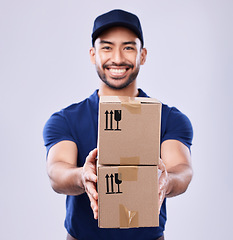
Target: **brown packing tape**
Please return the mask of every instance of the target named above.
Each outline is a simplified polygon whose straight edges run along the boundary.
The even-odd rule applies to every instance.
[[[138,156],[136,157],[120,157],[120,165],[139,165],[140,161],[140,157]]]
[[[138,177],[138,167],[136,166],[121,166],[123,167],[118,167],[119,180],[128,181],[137,181]]]
[[[131,211],[126,208],[123,204],[119,204],[119,208],[120,224],[120,228],[128,228],[137,227],[139,226],[138,221],[138,212],[136,211]]]
[[[130,113],[135,114],[141,114],[141,102],[137,100],[133,97],[128,97],[120,96],[118,97],[121,102],[121,105],[127,109]]]

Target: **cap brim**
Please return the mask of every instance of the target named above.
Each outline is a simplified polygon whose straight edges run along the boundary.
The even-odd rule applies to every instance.
[[[105,25],[104,25],[96,30],[96,31],[92,33],[92,44],[94,45],[95,40],[105,31],[113,27],[115,27],[119,26],[124,27],[129,29],[135,33],[142,43],[143,46],[143,41],[140,37],[141,34],[140,33],[136,27],[130,24],[123,22],[115,22],[113,23],[109,23]]]

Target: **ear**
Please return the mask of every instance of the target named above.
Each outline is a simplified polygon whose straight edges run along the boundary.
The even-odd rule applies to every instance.
[[[95,49],[96,48],[92,47],[89,52],[90,56],[90,58],[91,62],[95,65],[96,64],[95,57]]]
[[[141,50],[140,62],[141,66],[142,64],[143,66],[146,61],[147,54],[147,50],[148,49],[144,48]]]

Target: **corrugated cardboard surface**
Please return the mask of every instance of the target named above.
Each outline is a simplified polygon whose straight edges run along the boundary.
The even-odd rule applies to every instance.
[[[161,103],[155,99],[145,98],[110,97],[106,96],[100,98],[99,111],[99,119],[98,146],[99,152],[98,152],[100,164],[107,165],[157,165],[160,157],[160,132],[161,110]]]
[[[100,166],[98,168],[98,194],[99,215],[98,217],[99,227],[104,228],[121,228],[144,227],[159,226],[158,201],[158,183],[157,166]]]

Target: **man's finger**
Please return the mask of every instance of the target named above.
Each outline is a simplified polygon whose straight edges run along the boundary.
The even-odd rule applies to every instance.
[[[96,183],[97,181],[97,176],[93,173],[89,171],[87,172],[85,172],[84,175],[85,182],[92,182]]]
[[[93,212],[94,218],[95,219],[99,218],[98,217],[98,202],[90,195],[92,194],[87,193],[90,200],[90,204]]]
[[[161,209],[161,207],[163,203],[165,196],[165,195],[164,191],[161,191],[159,195],[159,212]]]
[[[96,190],[95,185],[93,182],[87,182],[85,188],[86,192],[91,195],[93,199],[97,200],[98,198],[98,194]]]
[[[159,180],[159,189],[161,190],[165,187],[167,182],[166,176],[165,173],[163,177],[162,175],[161,178]]]
[[[159,162],[158,168],[163,172],[164,171],[165,171],[166,168],[164,163],[160,157]]]
[[[86,161],[90,162],[95,163],[97,159],[96,160],[97,154],[97,148],[96,148],[90,152],[86,159]]]

